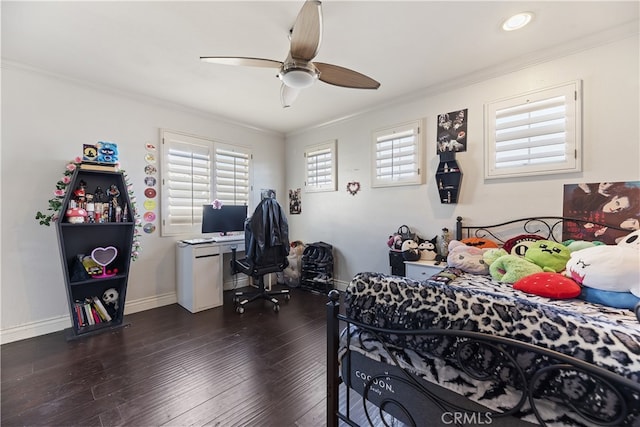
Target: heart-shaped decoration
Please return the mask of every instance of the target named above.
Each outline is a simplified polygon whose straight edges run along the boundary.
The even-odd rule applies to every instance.
[[[99,247],[95,248],[91,254],[91,258],[98,264],[104,267],[114,261],[117,255],[118,251],[114,246],[110,246],[105,248]]]
[[[355,195],[360,189],[360,183],[358,182],[349,182],[347,185],[347,190],[351,195]]]

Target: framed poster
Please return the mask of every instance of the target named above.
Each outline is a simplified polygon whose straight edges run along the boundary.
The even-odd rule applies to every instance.
[[[463,152],[467,150],[467,127],[468,109],[464,109],[438,115],[437,134],[437,155],[446,152]]]
[[[563,224],[563,240],[572,239],[576,240],[599,241],[608,244],[615,244],[623,237],[632,231],[640,229],[640,181],[630,181],[626,182],[607,182],[570,184],[564,185],[563,206],[563,216],[602,223],[623,228],[627,231],[614,230],[605,226],[600,226],[588,222],[584,224],[567,223]]]

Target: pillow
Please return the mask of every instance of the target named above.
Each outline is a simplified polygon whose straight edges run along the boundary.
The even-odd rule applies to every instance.
[[[530,244],[538,240],[542,240],[544,237],[532,234],[522,234],[512,238],[508,240],[504,243],[503,248],[507,253],[518,256],[523,257]]]
[[[608,291],[586,287],[583,287],[579,298],[589,302],[605,305],[610,307],[633,310],[636,304],[640,303],[640,299],[629,292],[622,292]]]
[[[551,272],[540,272],[521,278],[513,284],[513,288],[528,293],[554,299],[569,299],[577,297],[581,294],[581,287],[574,281],[566,277],[559,273]]]
[[[489,239],[476,237],[472,237],[466,238],[459,240],[466,245],[478,248],[499,248],[498,244],[493,241]]]

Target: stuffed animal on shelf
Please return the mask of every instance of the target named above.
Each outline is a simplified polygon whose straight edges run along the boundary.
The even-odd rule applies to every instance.
[[[571,254],[570,250],[567,247],[560,243],[549,240],[539,240],[530,244],[524,256],[525,259],[537,265],[543,269],[543,271],[554,272],[562,272],[565,268]]]
[[[421,241],[418,246],[420,254],[420,260],[431,261],[438,259],[438,253],[436,248],[437,236],[430,240]]]
[[[110,142],[100,141],[96,144],[98,153],[97,157],[97,161],[101,163],[106,163],[113,164],[118,163],[118,149],[117,144]]]
[[[420,252],[418,248],[418,243],[412,239],[408,239],[403,241],[401,249],[403,257],[406,261],[418,261],[420,258]]]
[[[633,309],[640,300],[640,229],[624,237],[617,245],[601,245],[580,250],[572,253],[570,259],[567,263],[565,274],[583,286],[582,297],[588,301],[595,302],[619,308],[626,308]]]
[[[489,273],[489,265],[484,261],[483,256],[486,249],[467,245],[457,240],[452,240],[449,244],[448,248],[447,265],[461,270],[470,273],[485,275]]]
[[[105,304],[105,308],[106,308],[110,315],[114,316],[117,312],[119,304],[118,303],[119,299],[119,295],[118,291],[114,288],[109,288],[103,293],[102,300]]]

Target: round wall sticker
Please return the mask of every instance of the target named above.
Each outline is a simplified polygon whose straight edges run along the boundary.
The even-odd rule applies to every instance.
[[[148,223],[143,226],[143,230],[144,232],[149,234],[154,232],[156,228],[154,224]]]
[[[152,187],[156,185],[156,178],[151,176],[147,176],[144,180],[146,186]]]
[[[154,144],[150,143],[146,143],[145,146],[146,150],[149,151],[155,152],[156,150],[156,146]]]
[[[152,165],[147,165],[144,170],[147,175],[152,175],[156,173],[157,171],[156,167]]]
[[[153,200],[145,200],[144,204],[144,208],[149,211],[151,211],[155,209],[156,207],[156,202]]]
[[[156,194],[156,190],[153,188],[146,188],[144,192],[145,196],[148,198],[155,198],[157,193]]]
[[[156,163],[156,159],[154,155],[155,154],[149,153],[148,152],[145,156],[145,161],[150,164],[154,164]]]
[[[153,212],[145,212],[143,216],[143,217],[146,222],[151,222],[155,221],[156,217],[156,214]]]

